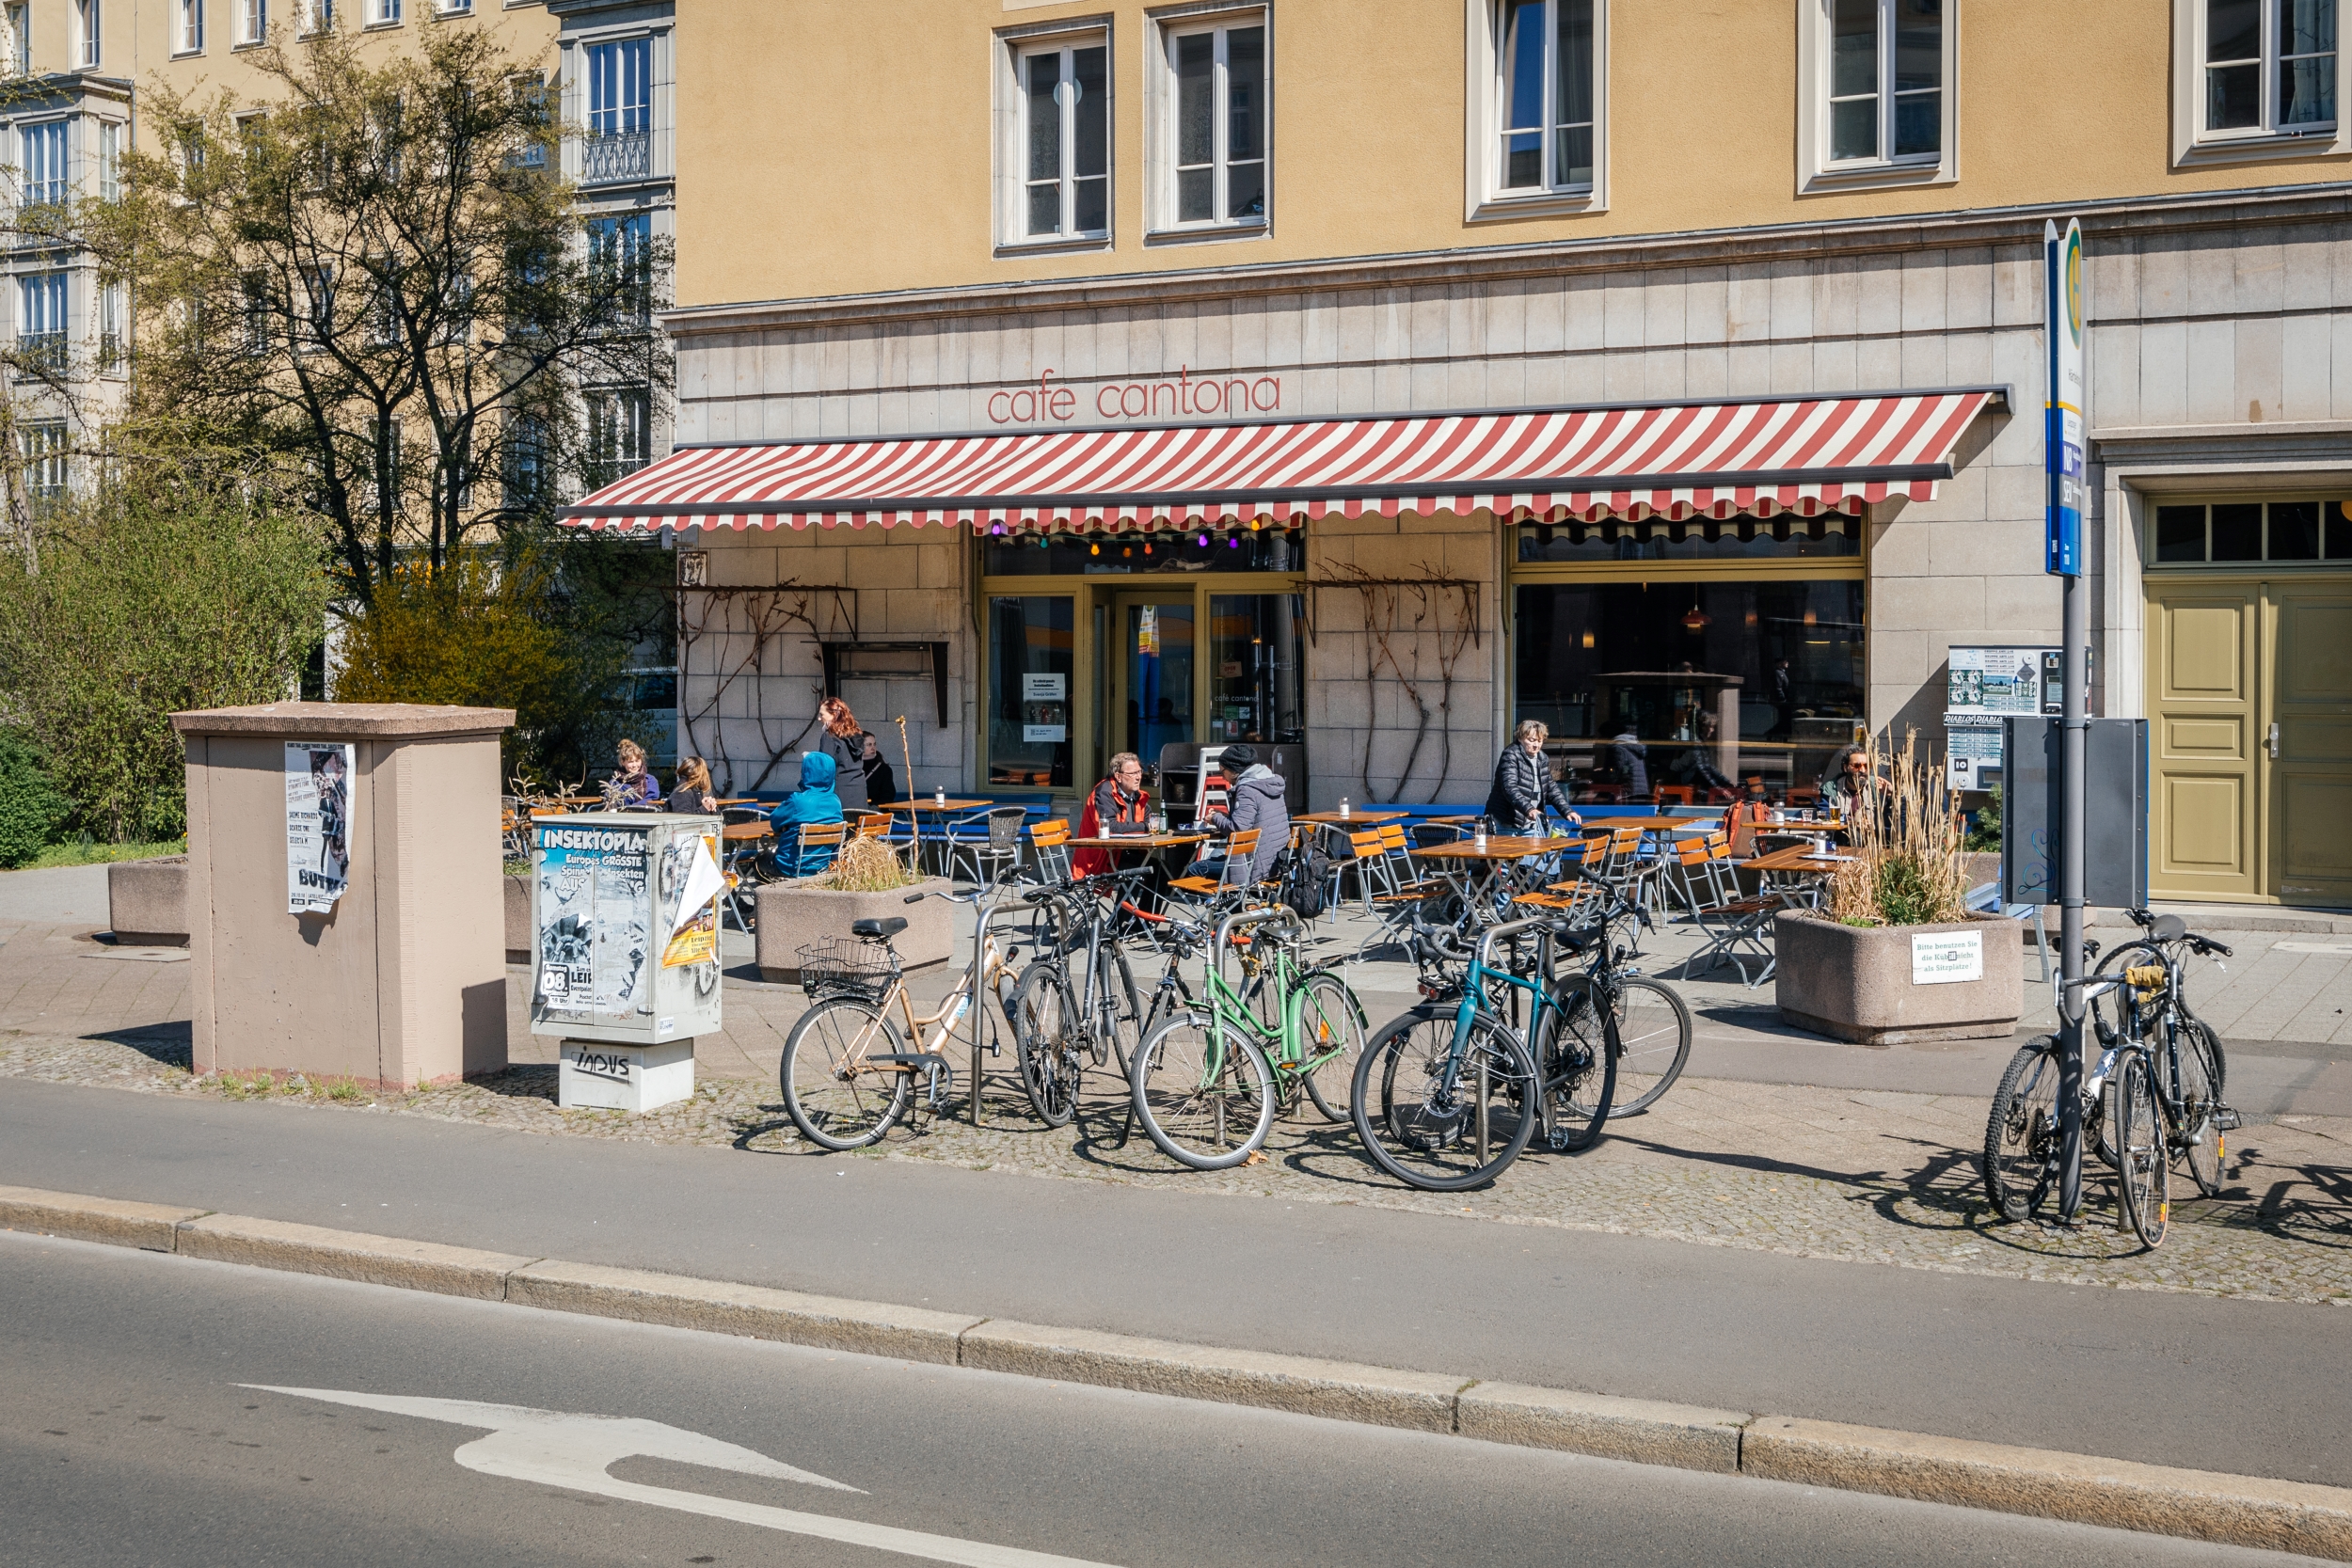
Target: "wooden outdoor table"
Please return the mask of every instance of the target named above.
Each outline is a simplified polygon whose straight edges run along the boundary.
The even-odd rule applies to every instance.
[[[772,836],[772,829],[769,821],[758,821],[726,825],[723,829],[723,838],[728,841],[739,842],[755,840]]]
[[[1118,849],[1157,849],[1204,842],[1213,835],[1205,833],[1182,833],[1171,832],[1160,834],[1087,837],[1072,837],[1063,842],[1073,847],[1095,847]]]
[[[1822,854],[1810,847],[1792,846],[1740,863],[1740,868],[1762,873],[1782,874],[1804,873],[1825,875],[1833,873],[1841,865],[1857,858],[1850,855]]]
[[[761,804],[757,798],[714,798],[714,803],[723,809],[742,806]]]
[[[920,824],[920,815],[945,816],[968,813],[995,805],[992,800],[949,798],[943,804],[929,796],[886,803],[882,809],[888,812],[907,811],[914,819],[911,824],[916,866],[920,866],[923,840]],[[947,845],[949,864],[943,871],[952,871],[953,840],[948,832],[948,824],[942,822],[934,841]]]
[[[1583,819],[1587,831],[1604,831],[1622,828],[1638,827],[1653,832],[1703,826],[1709,818],[1703,814],[1685,816],[1598,816]]]
[[[1536,854],[1562,852],[1579,845],[1581,840],[1527,836],[1490,835],[1484,848],[1479,847],[1473,838],[1465,838],[1453,843],[1416,848],[1410,852],[1416,856],[1434,859],[1483,862],[1497,862],[1518,859]]]
[[[1344,816],[1335,811],[1300,814],[1291,817],[1292,822],[1345,827],[1369,827],[1406,818],[1411,814],[1401,811],[1378,810],[1356,810]]]

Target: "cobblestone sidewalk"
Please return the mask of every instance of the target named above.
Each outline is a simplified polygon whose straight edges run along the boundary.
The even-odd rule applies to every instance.
[[[2352,1118],[2308,1117],[2244,1131],[2229,1149],[2228,1186],[2220,1199],[2176,1202],[2171,1238],[2153,1255],[2117,1227],[2112,1191],[2094,1166],[2089,1224],[2072,1233],[1997,1222],[1983,1199],[1975,1166],[1986,1108],[1983,1099],[1684,1079],[1651,1114],[1612,1123],[1600,1145],[1580,1157],[1529,1153],[1490,1191],[1466,1195],[1420,1195],[1384,1180],[1358,1152],[1351,1129],[1323,1123],[1310,1108],[1278,1124],[1263,1164],[1213,1176],[1180,1170],[1137,1132],[1120,1143],[1122,1103],[1111,1074],[1095,1080],[1074,1127],[1048,1130],[1031,1117],[1007,1056],[984,1083],[986,1127],[973,1127],[962,1085],[948,1118],[898,1131],[882,1148],[854,1156],[817,1155],[797,1139],[770,1083],[743,1078],[707,1080],[692,1100],[645,1117],[557,1108],[552,1067],[521,1066],[493,1079],[370,1100],[341,1085],[190,1075],[184,1036],[164,1029],[104,1039],[17,1032],[0,1036],[0,1075],[170,1094],[300,1101],[326,1115],[407,1115],[560,1135],[733,1147],[757,1158],[910,1159],[1037,1177],[1464,1215],[1482,1221],[1623,1233],[1820,1258],[2032,1279],[2352,1306]]]

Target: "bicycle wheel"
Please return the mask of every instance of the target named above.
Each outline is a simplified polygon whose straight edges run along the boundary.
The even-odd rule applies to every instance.
[[[1098,1023],[1090,1040],[1095,1067],[1106,1066],[1105,1045],[1122,1081],[1128,1076],[1134,1050],[1142,1037],[1143,1012],[1127,953],[1121,946],[1106,943],[1098,954],[1096,990]]]
[[[2179,1071],[2177,1089],[2181,1114],[2175,1141],[2184,1164],[2201,1196],[2217,1196],[2221,1191],[2223,1145],[2217,1114],[2220,1101],[2205,1037],[2211,1032],[2201,1021],[2185,1019],[2174,1034]]]
[[[1195,1170],[1219,1170],[1242,1164],[1261,1146],[1273,1123],[1275,1106],[1271,1068],[1257,1041],[1232,1029],[1216,1026],[1208,1014],[1189,1012],[1173,1016],[1142,1043],[1135,1058],[1130,1088],[1136,1112],[1154,1144],[1168,1156]]]
[[[1307,978],[1300,1012],[1300,1046],[1306,1053],[1305,1087],[1309,1098],[1326,1119],[1337,1124],[1350,1120],[1350,1099],[1357,1066],[1363,1053],[1366,1021],[1360,1003],[1339,974],[1320,974]]]
[[[2053,1039],[2045,1035],[2028,1042],[2013,1053],[1994,1098],[1986,1130],[1981,1168],[1988,1196],[1999,1217],[2011,1222],[2026,1220],[2049,1197],[2060,1132],[2057,1113],[2059,1068]]]
[[[1685,1003],[1669,986],[1647,978],[1627,977],[1617,980],[1615,1009],[1620,1046],[1609,1115],[1614,1118],[1639,1115],[1654,1105],[1673,1085],[1686,1066],[1693,1035],[1693,1020]],[[1600,1039],[1599,1022],[1589,975],[1578,974],[1562,982],[1560,1024],[1597,1052]],[[1589,1099],[1569,1101],[1581,1116],[1591,1115]],[[1547,1078],[1557,1076],[1547,1067]]]
[[[1539,1011],[1531,1054],[1547,1087],[1548,1101],[1537,1120],[1547,1131],[1547,1146],[1555,1152],[1579,1152],[1594,1144],[1612,1111],[1624,1053],[1611,1053],[1607,1042],[1607,1021],[1588,999],[1581,1008],[1581,1022],[1549,1006]]]
[[[903,1054],[906,1050],[897,1024],[874,1005],[856,998],[837,997],[817,1002],[789,1031],[779,1066],[780,1085],[788,1115],[802,1135],[827,1150],[847,1151],[878,1143],[905,1112],[913,1076],[897,1064],[872,1062],[873,1057]]]
[[[1079,1085],[1073,1060],[1083,1053],[1071,1045],[1072,1011],[1067,990],[1065,972],[1057,961],[1032,964],[1017,984],[1010,1006],[1019,1070],[1035,1113],[1050,1127],[1065,1127],[1074,1117]]]
[[[2136,1052],[2125,1057],[2118,1075],[2116,1143],[2119,1158],[2118,1179],[2125,1219],[2145,1245],[2152,1250],[2161,1245],[2169,1228],[2169,1188],[2170,1163],[2164,1117],[2145,1058]]]
[[[1408,1185],[1431,1191],[1459,1191],[1485,1185],[1502,1174],[1525,1148],[1534,1129],[1532,1063],[1522,1043],[1490,1016],[1478,1013],[1471,1022],[1457,1069],[1449,1073],[1457,1017],[1452,1006],[1414,1008],[1382,1029],[1365,1048],[1351,1088],[1351,1113],[1359,1136],[1379,1168]]]

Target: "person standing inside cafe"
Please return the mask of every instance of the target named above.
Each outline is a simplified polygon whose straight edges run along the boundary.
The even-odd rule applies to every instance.
[[[1581,826],[1581,817],[1574,810],[1560,784],[1554,779],[1543,751],[1549,726],[1533,719],[1520,721],[1499,760],[1484,813],[1502,834],[1535,835],[1544,832],[1544,811],[1549,806],[1573,826]]]

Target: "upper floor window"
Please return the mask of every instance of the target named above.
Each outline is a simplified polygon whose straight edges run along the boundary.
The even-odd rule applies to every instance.
[[[119,280],[103,284],[98,292],[98,358],[102,374],[118,375],[123,373],[127,345],[128,310],[125,285]]]
[[[103,0],[76,0],[74,14],[76,32],[75,60],[80,69],[98,70],[103,65]]]
[[[120,199],[119,164],[123,127],[119,121],[100,120],[97,129],[98,143],[97,163],[98,194],[103,200],[111,201]]]
[[[1023,235],[1027,238],[1103,236],[1109,231],[1109,148],[1107,45],[1101,43],[1043,48],[1019,55]]]
[[[652,222],[650,214],[637,213],[622,216],[596,218],[588,223],[589,257],[603,281],[612,289],[615,325],[643,326],[649,317],[652,293],[651,258]]]
[[[32,358],[53,363],[63,359],[68,331],[68,274],[60,270],[24,275],[19,277],[18,347],[21,353]]]
[[[1247,21],[1169,28],[1166,35],[1166,91],[1161,226],[1165,228],[1255,227],[1266,223],[1269,212],[1270,77],[1265,18],[1259,12]]]
[[[1595,0],[1504,0],[1501,18],[1499,191],[1515,192],[1589,189],[1593,185],[1596,144]]]
[[[28,495],[39,503],[52,503],[65,496],[70,480],[67,427],[63,421],[37,421],[20,427],[19,445],[24,467],[24,479]]]
[[[385,25],[395,24],[403,21],[404,0],[369,0],[368,21],[370,25]]]
[[[30,5],[20,0],[5,6],[5,26],[6,66],[8,71],[15,73],[29,72],[32,69],[29,31]]]
[[[2203,0],[2201,7],[2202,131],[2209,135],[2299,135],[2333,131],[2336,115],[2336,0]]]
[[[27,206],[63,203],[67,196],[67,153],[68,121],[58,119],[20,127],[22,202]]]
[[[205,0],[179,0],[175,32],[175,52],[183,54],[202,52],[205,46]]]
[[[453,15],[470,12],[473,8],[472,0],[438,0],[438,11],[444,15]]]
[[[331,29],[334,18],[333,0],[298,0],[298,26],[302,37],[313,36]]]
[[[581,181],[589,183],[644,179],[651,174],[651,91],[652,39],[641,37],[587,45],[584,51],[587,136],[581,148]]]
[[[1800,14],[1803,19],[1804,189],[1811,190],[1860,183],[1909,182],[1956,179],[1954,13],[1958,0],[1807,0]]]
[[[266,40],[268,24],[268,0],[236,0],[238,10],[238,33],[237,41],[241,44],[258,44]]]

